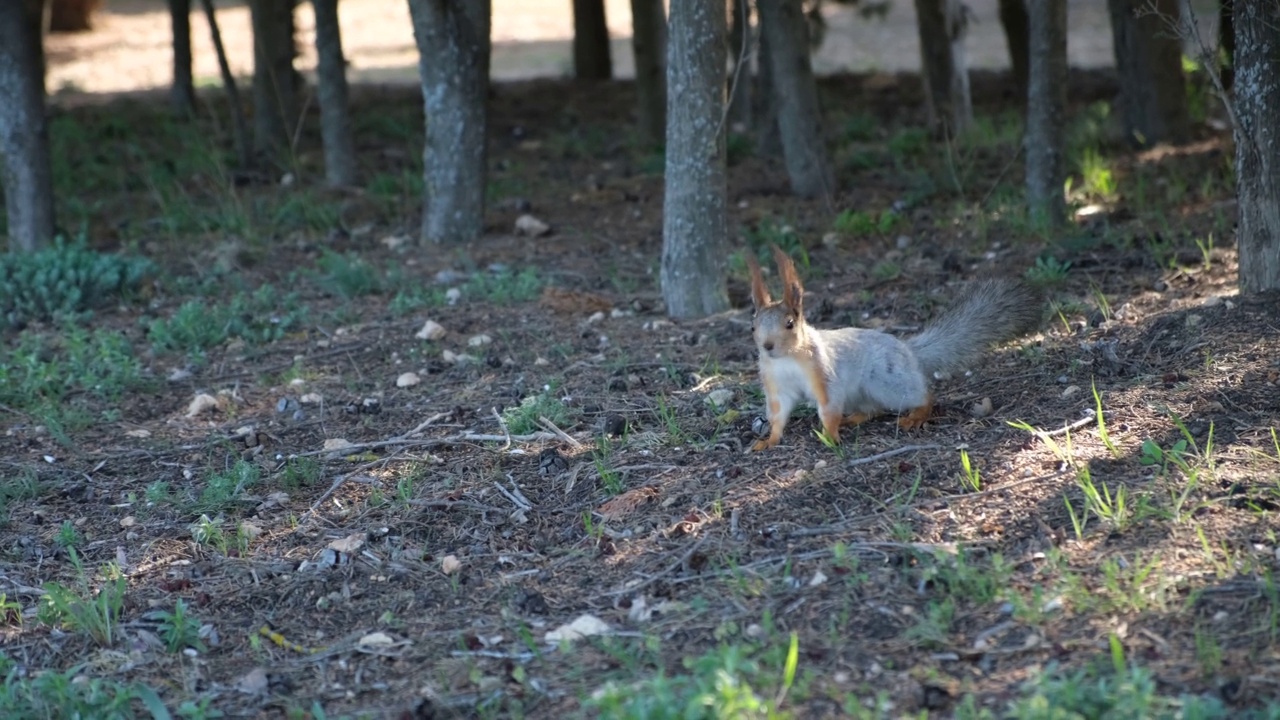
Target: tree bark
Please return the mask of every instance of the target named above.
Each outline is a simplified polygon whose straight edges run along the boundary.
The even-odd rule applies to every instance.
[[[578,79],[607,80],[612,77],[612,69],[610,45],[605,12],[604,0],[572,0],[574,23],[573,56],[575,75]]]
[[[752,124],[753,94],[752,89],[754,83],[751,65],[752,53],[751,4],[750,0],[733,0],[730,4],[730,49],[731,78],[728,115],[731,123],[745,129],[751,128]]]
[[[346,65],[342,47],[338,8],[338,0],[313,0],[316,28],[315,41],[318,59],[317,75],[322,141],[324,150],[326,183],[333,188],[354,185],[356,178],[356,158],[349,110]]]
[[[40,16],[30,2],[0,1],[0,97],[6,98],[0,105],[0,153],[3,157],[3,180],[10,249],[31,252],[49,243],[55,232],[53,186],[43,80],[43,52],[40,39]]]
[[[724,0],[671,0],[667,85],[669,89],[661,285],[669,316],[680,318],[704,316],[728,309],[725,273],[727,218],[726,144],[724,131],[726,47],[726,10]]]
[[[807,24],[801,8],[801,0],[757,0],[761,33],[768,36],[773,85],[784,158],[793,192],[802,197],[830,196],[834,190],[834,181],[823,134],[817,88],[810,61]]]
[[[999,0],[999,16],[1009,49],[1013,80],[1017,89],[1019,100],[1027,99],[1029,63],[1029,21],[1026,0]]]
[[[1120,107],[1126,135],[1139,147],[1163,142],[1183,143],[1189,136],[1190,124],[1182,65],[1181,43],[1170,24],[1177,22],[1180,16],[1178,0],[1107,0],[1111,16],[1116,64],[1120,80]]]
[[[927,110],[930,126],[953,135],[963,131],[972,124],[973,116],[966,56],[964,46],[967,24],[964,6],[959,0],[914,0],[917,16]]]
[[[238,163],[241,168],[247,168],[251,163],[251,157],[248,124],[237,84],[231,71],[223,43],[212,0],[200,0],[210,31],[211,37],[228,101],[229,110],[232,116],[232,127]]]
[[[173,58],[173,80],[171,90],[171,102],[175,112],[181,115],[190,115],[195,107],[196,99],[194,86],[190,18],[191,0],[168,0],[171,21]]]
[[[489,80],[491,7],[489,0],[409,0],[415,36],[420,56],[419,67],[423,89],[426,130],[424,153],[424,212],[421,238],[426,242],[461,243],[478,239],[483,233],[487,152],[486,139],[487,115],[486,98]]]
[[[638,124],[640,132],[645,141],[652,144],[660,143],[664,139],[666,115],[665,61],[666,43],[666,20],[663,0],[631,0],[633,23],[633,50],[635,61]]]
[[[1237,234],[1239,253],[1239,284],[1242,294],[1280,289],[1280,129],[1275,121],[1280,114],[1280,9],[1273,0],[1235,0],[1235,88],[1236,118],[1235,131],[1238,215]]]
[[[249,0],[254,41],[254,62],[253,85],[255,147],[260,152],[276,156],[291,146],[291,137],[297,126],[301,79],[293,64],[296,55],[294,13],[294,0]]]
[[[775,158],[783,155],[779,127],[777,94],[774,90],[775,80],[772,69],[772,48],[768,38],[763,32],[758,35],[757,60],[757,71],[754,88],[752,93],[754,126],[756,141],[756,153],[763,157]]]
[[[1064,125],[1067,97],[1067,0],[1034,0],[1029,8],[1028,27],[1028,85],[1025,141],[1026,173],[1026,192],[1029,210],[1033,218],[1042,220],[1053,226],[1061,226],[1066,220],[1064,184],[1066,178]]]

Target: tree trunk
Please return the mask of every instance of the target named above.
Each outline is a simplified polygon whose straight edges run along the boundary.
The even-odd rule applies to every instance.
[[[190,115],[194,109],[196,104],[193,74],[190,15],[190,0],[168,0],[171,21],[173,58],[173,83],[171,89],[171,104],[178,115]]]
[[[972,124],[973,116],[966,56],[964,47],[967,25],[966,11],[960,0],[914,0],[917,16],[927,110],[930,126],[953,135],[963,131]]]
[[[607,80],[612,77],[612,68],[609,38],[606,19],[604,0],[572,0],[574,23],[573,56],[575,75],[578,79]]]
[[[1233,0],[1219,0],[1219,25],[1218,30],[1220,51],[1220,77],[1224,89],[1232,89],[1234,74],[1234,61],[1236,41],[1234,23]]]
[[[1179,20],[1179,0],[1108,0],[1112,24],[1116,62],[1120,83],[1120,107],[1126,135],[1140,147],[1163,142],[1183,143],[1188,137],[1190,124],[1182,66],[1181,42],[1169,24]]]
[[[757,72],[752,97],[753,104],[752,110],[755,123],[756,147],[757,154],[763,157],[775,158],[783,155],[779,127],[777,94],[774,90],[775,81],[772,69],[772,50],[770,42],[764,33],[760,33],[758,38],[757,59]]]
[[[1029,211],[1033,218],[1044,221],[1051,226],[1060,226],[1066,219],[1064,184],[1066,175],[1064,126],[1067,96],[1067,0],[1036,0],[1030,5],[1028,21],[1028,89],[1025,139],[1026,167],[1026,191]]]
[[[318,59],[317,75],[322,141],[324,150],[326,183],[332,187],[352,186],[356,179],[356,158],[348,102],[348,91],[338,12],[338,0],[313,0],[316,28],[315,41]]]
[[[487,114],[486,99],[489,77],[491,0],[409,0],[415,36],[420,56],[419,66],[423,90],[426,127],[424,154],[424,209],[422,237],[425,242],[461,243],[477,239],[483,234],[487,153],[486,140]]]
[[[641,134],[647,143],[656,144],[663,140],[665,129],[666,90],[665,85],[666,20],[663,0],[631,0],[633,23],[633,50],[635,61],[638,124]]]
[[[667,81],[669,91],[666,145],[663,244],[661,284],[668,315],[679,318],[704,316],[726,310],[729,306],[725,281],[727,245],[727,207],[726,148],[724,131],[726,47],[726,9],[724,0],[671,0]]]
[[[761,33],[768,36],[773,84],[784,157],[793,192],[802,197],[830,196],[835,186],[823,133],[816,83],[810,61],[807,26],[800,0],[757,0]]]
[[[254,41],[254,62],[253,85],[255,147],[260,152],[276,155],[290,147],[292,135],[297,127],[299,113],[300,77],[293,64],[296,55],[294,15],[294,0],[249,0]]]
[[[211,37],[228,100],[229,109],[232,116],[232,125],[238,163],[241,168],[246,168],[251,164],[248,126],[243,105],[234,76],[231,71],[223,43],[212,0],[200,0],[210,31]]]
[[[102,0],[51,0],[49,27],[49,32],[79,32],[91,30],[93,23],[93,14],[100,6]],[[0,0],[6,2],[13,2],[17,0]]]
[[[744,129],[748,129],[752,127],[753,88],[752,55],[751,4],[750,0],[732,0],[730,11],[730,43],[729,48],[732,71],[729,101],[729,116],[731,125],[737,125]]]
[[[1009,49],[1013,79],[1018,92],[1018,98],[1023,101],[1027,99],[1029,63],[1029,21],[1026,0],[999,0],[999,16]]]
[[[1236,122],[1235,131],[1238,215],[1239,281],[1241,293],[1253,293],[1280,288],[1280,129],[1275,121],[1280,114],[1280,11],[1274,0],[1234,0],[1235,28],[1235,84]]]
[[[5,100],[0,106],[0,153],[3,157],[3,179],[10,249],[31,252],[51,242],[54,233],[54,205],[48,131],[45,108],[39,16],[30,2],[0,1],[0,94]]]

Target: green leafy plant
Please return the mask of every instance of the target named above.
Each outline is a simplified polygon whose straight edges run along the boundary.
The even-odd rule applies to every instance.
[[[972,465],[970,458],[966,450],[962,449],[960,452],[960,458],[962,471],[961,476],[961,482],[964,487],[971,492],[980,492],[982,488],[982,483],[980,472],[977,467]]]
[[[190,615],[185,601],[178,599],[175,604],[173,610],[161,613],[158,629],[160,638],[164,641],[167,650],[171,653],[176,653],[187,648],[203,650],[205,646],[199,636],[200,621]]]
[[[141,287],[146,277],[155,272],[155,266],[148,260],[98,252],[89,248],[83,235],[72,243],[60,237],[47,247],[32,253],[0,253],[0,316],[12,326],[31,320],[47,320],[67,316],[74,316],[127,296]]]
[[[68,548],[71,561],[76,572],[78,588],[74,590],[54,581],[44,584],[45,593],[37,615],[41,622],[48,625],[58,625],[89,635],[100,647],[112,647],[116,639],[120,613],[122,609],[126,588],[126,579],[115,564],[109,564],[104,570],[104,581],[96,593],[89,587],[89,580],[79,557],[74,548]]]
[[[559,399],[547,392],[525,397],[520,404],[506,409],[502,415],[509,431],[517,435],[526,435],[542,428],[537,419],[544,417],[563,429],[569,422],[571,417],[569,408]]]
[[[1062,284],[1066,278],[1071,265],[1071,261],[1060,261],[1055,256],[1046,255],[1038,257],[1034,265],[1026,270],[1025,277],[1031,283],[1042,286],[1053,286]]]

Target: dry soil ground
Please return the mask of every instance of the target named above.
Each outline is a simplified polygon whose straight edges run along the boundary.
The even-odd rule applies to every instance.
[[[759,403],[740,255],[733,260],[733,313],[677,324],[664,319],[655,278],[661,242],[661,154],[632,140],[630,87],[534,80],[494,88],[489,233],[472,248],[416,248],[411,240],[420,208],[421,100],[411,89],[356,91],[363,188],[341,193],[319,189],[314,117],[304,129],[289,184],[234,175],[216,103],[193,126],[168,118],[162,104],[129,101],[57,111],[53,129],[62,221],[98,248],[148,256],[158,265],[144,286],[70,327],[39,319],[6,331],[0,411],[5,516],[0,538],[6,703],[30,689],[47,702],[140,682],[170,706],[254,717],[662,717],[615,708],[766,701],[797,717],[1035,717],[1035,707],[1075,708],[1085,717],[1168,717],[1183,702],[1236,718],[1277,694],[1280,599],[1274,580],[1280,495],[1278,298],[1235,296],[1229,136],[1200,122],[1192,144],[1135,154],[1107,138],[1104,106],[1116,90],[1106,71],[1072,76],[1073,200],[1099,210],[1062,232],[1041,233],[1021,216],[1018,117],[1003,75],[975,76],[979,129],[951,144],[924,135],[918,81],[910,75],[862,74],[823,81],[825,116],[842,189],[830,204],[790,198],[779,163],[732,142],[731,225],[737,250],[778,241],[803,258],[813,321],[911,331],[943,307],[962,281],[995,273],[1030,274],[1052,300],[1043,330],[939,387],[940,413],[925,429],[902,434],[887,420],[847,432],[839,450],[814,438],[812,414],[797,417],[780,448],[744,456]],[[50,598],[109,598],[113,562],[125,583],[112,638],[94,638],[92,612],[73,617],[50,610]],[[586,615],[609,625],[604,637],[549,644],[546,633]],[[524,211],[552,224],[550,236],[517,239],[510,229]],[[447,331],[436,341],[414,336],[430,319]],[[194,623],[186,634],[172,613],[181,600]],[[795,682],[784,682],[794,637]]]

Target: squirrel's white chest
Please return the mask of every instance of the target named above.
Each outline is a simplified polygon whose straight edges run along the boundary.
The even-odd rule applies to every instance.
[[[761,368],[762,372],[772,379],[779,394],[788,397],[793,400],[806,400],[817,403],[814,390],[811,386],[811,376],[797,361],[791,358],[765,359]]]

